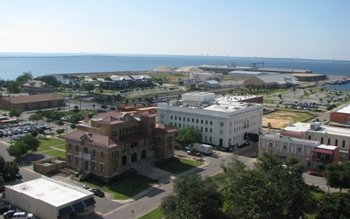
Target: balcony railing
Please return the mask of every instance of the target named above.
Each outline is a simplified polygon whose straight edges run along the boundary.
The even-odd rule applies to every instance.
[[[324,158],[320,157],[317,157],[313,156],[312,159],[313,161],[328,162],[330,163],[333,162],[333,157]]]

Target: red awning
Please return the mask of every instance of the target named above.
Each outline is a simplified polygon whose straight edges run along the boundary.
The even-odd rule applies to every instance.
[[[317,148],[315,149],[313,149],[312,152],[315,152],[324,154],[328,154],[332,155],[333,153],[333,151],[331,150]]]

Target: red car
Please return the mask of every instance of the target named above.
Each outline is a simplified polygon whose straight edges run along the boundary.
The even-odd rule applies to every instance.
[[[322,171],[318,170],[311,170],[307,173],[309,173],[309,175],[320,176],[318,177],[323,177],[323,175],[324,175]]]

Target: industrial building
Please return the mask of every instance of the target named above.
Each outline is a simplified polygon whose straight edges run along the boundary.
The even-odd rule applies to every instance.
[[[266,89],[273,88],[286,88],[300,86],[300,84],[294,76],[290,74],[271,74],[267,75],[258,75],[250,78],[244,81],[244,87],[251,87],[268,88]]]
[[[43,177],[41,178],[6,187],[6,200],[12,205],[31,213],[40,218],[51,219],[57,218],[64,219],[69,219],[70,215],[85,216],[94,213],[94,206],[95,202],[93,193],[87,190],[58,181]]]
[[[65,106],[64,98],[59,96],[55,93],[45,93],[47,94],[26,95],[20,96],[9,94],[11,95],[1,97],[0,100],[0,109],[8,110],[15,109],[20,109],[26,111],[31,110],[35,110],[51,108],[56,108]]]
[[[170,124],[180,129],[192,126],[197,129],[202,131],[202,142],[216,146],[220,148],[227,149],[244,144],[246,133],[259,134],[262,125],[263,105],[259,104],[241,102],[233,97],[229,96],[216,98],[215,93],[199,92],[194,92],[183,94],[181,100],[165,103],[158,104],[157,111],[159,115],[158,118],[158,122],[164,124]]]

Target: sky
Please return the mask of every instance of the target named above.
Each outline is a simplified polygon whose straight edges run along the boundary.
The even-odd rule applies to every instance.
[[[252,57],[297,58],[350,60],[350,0],[202,0],[105,0],[101,1],[93,0],[0,0],[0,52],[49,53],[151,54],[168,55],[196,55]]]

